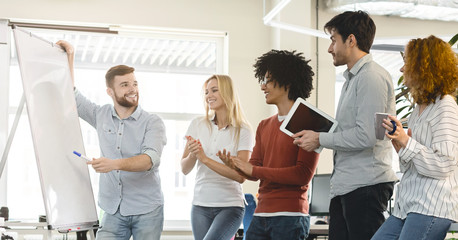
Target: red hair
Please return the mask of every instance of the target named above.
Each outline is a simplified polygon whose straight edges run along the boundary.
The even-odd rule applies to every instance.
[[[420,38],[410,40],[406,47],[405,55],[404,76],[407,82],[412,97],[417,104],[425,104],[434,103],[437,96],[451,95],[455,95],[458,85],[458,61],[456,55],[448,43],[432,35],[427,38]]]

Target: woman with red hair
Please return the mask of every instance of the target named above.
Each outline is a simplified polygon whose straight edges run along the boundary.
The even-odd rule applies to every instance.
[[[405,132],[400,121],[390,115],[388,120],[384,120],[383,126],[388,130],[387,137],[391,139],[393,145],[399,156],[399,163],[403,176],[399,184],[393,213],[371,239],[444,239],[452,222],[458,221],[458,106],[454,97],[458,86],[458,60],[450,45],[442,40],[434,36],[421,39],[413,39],[406,46],[404,58],[405,63],[401,70],[404,76],[404,83],[410,90],[410,94],[416,104],[408,122],[409,130]]]

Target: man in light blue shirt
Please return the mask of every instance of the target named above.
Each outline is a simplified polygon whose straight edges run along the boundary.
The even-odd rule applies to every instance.
[[[334,168],[331,180],[331,192],[329,240],[351,240],[349,239],[369,240],[385,220],[383,213],[387,207],[387,203],[392,195],[394,183],[397,179],[392,168],[392,149],[390,141],[377,140],[375,136],[374,115],[377,111],[395,115],[395,100],[393,84],[389,73],[379,65],[373,61],[369,51],[375,35],[375,25],[371,18],[364,12],[345,12],[336,16],[325,25],[325,29],[330,33],[332,42],[328,50],[332,55],[334,66],[347,65],[347,70],[343,73],[346,80],[342,90],[336,114],[336,120],[340,123],[334,133],[319,133],[312,131],[302,131],[294,135],[294,143],[308,151],[312,151],[320,146],[334,150]]]
[[[99,205],[105,212],[100,228],[97,234],[97,240],[127,240],[132,236],[136,239],[154,239],[159,240],[163,226],[163,197],[158,169],[163,148],[166,143],[165,127],[163,121],[156,115],[147,113],[138,106],[139,93],[137,81],[134,74],[134,68],[123,65],[119,65],[109,69],[106,75],[107,94],[113,98],[113,105],[100,106],[85,98],[79,91],[75,89],[76,102],[79,116],[97,130],[102,157],[94,159],[88,162],[100,175],[100,182],[98,200]],[[70,66],[73,76],[73,48],[68,42],[61,41],[57,42],[67,51]]]

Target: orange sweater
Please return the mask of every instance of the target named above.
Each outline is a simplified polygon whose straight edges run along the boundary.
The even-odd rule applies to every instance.
[[[278,129],[282,123],[278,121],[278,116],[275,115],[260,122],[256,132],[256,143],[250,161],[253,166],[252,180],[260,179],[258,203],[255,213],[292,212],[308,213],[308,209],[307,190],[310,182],[315,172],[318,161],[319,154],[315,152],[307,152],[293,144],[293,139]]]

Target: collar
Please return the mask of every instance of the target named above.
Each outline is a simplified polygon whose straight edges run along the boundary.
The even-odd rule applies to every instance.
[[[126,119],[132,118],[132,119],[136,120],[140,117],[142,110],[139,104],[136,109],[129,117],[125,118]],[[112,116],[117,118],[120,119],[121,119],[116,112],[115,107],[114,109],[114,105],[112,105],[111,108],[112,112]]]
[[[351,80],[352,77],[356,75],[365,64],[372,61],[372,57],[371,54],[366,54],[366,55],[359,59],[355,64],[350,70],[346,69],[343,75],[344,76],[346,80]]]
[[[215,121],[215,119],[216,115],[214,113],[214,115],[210,117],[210,120],[217,128],[218,126]],[[228,125],[226,125],[226,126],[222,128],[223,129],[221,130],[226,129],[230,126]]]

